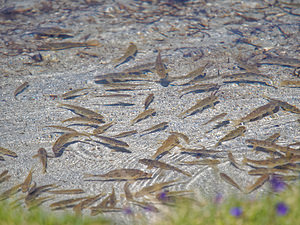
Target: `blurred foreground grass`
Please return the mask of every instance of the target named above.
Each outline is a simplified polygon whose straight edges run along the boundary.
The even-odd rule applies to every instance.
[[[251,199],[247,198],[242,199],[235,197],[231,197],[223,200],[221,195],[210,201],[201,202],[187,199],[178,201],[174,207],[169,207],[160,214],[157,214],[155,221],[152,220],[151,224],[160,225],[197,225],[203,224],[207,225],[214,224],[218,225],[251,224],[277,225],[292,224],[299,224],[300,218],[300,185],[294,185],[279,191],[270,191],[264,194],[258,193],[257,197]],[[81,217],[70,213],[64,213],[46,212],[39,208],[34,209],[29,211],[20,207],[11,208],[9,202],[0,202],[0,225],[35,225],[39,224],[48,225],[85,225],[108,224],[114,224],[113,221],[106,220],[101,217],[93,217],[85,216]],[[144,220],[135,220],[135,224],[144,224],[151,223]]]

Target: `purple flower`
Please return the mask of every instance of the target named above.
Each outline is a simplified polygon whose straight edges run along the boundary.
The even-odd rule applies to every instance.
[[[230,212],[232,216],[239,217],[241,216],[243,212],[241,208],[239,207],[234,207],[230,209]]]
[[[277,204],[276,207],[276,211],[279,216],[283,216],[286,215],[289,209],[287,205],[283,202],[281,202]]]
[[[123,213],[126,215],[132,215],[133,213],[132,209],[128,207],[124,208],[123,209]]]
[[[221,193],[217,193],[216,197],[215,195],[214,203],[217,204],[221,204],[221,203],[223,199],[223,195]]]
[[[276,176],[272,176],[271,180],[270,181],[271,187],[274,192],[281,192],[285,189],[286,185],[286,183],[281,179],[279,178],[281,177]]]

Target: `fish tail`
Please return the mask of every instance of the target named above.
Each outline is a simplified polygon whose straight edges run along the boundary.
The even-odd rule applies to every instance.
[[[244,159],[243,158],[242,162],[244,166],[247,162],[247,160],[245,156]]]

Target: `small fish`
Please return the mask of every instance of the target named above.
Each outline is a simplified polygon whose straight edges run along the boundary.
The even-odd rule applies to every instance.
[[[103,116],[98,113],[93,111],[79,106],[75,106],[73,105],[60,103],[59,105],[68,109],[74,112],[75,113],[85,117],[101,120],[105,119],[104,118]]]
[[[116,122],[114,121],[111,122],[98,127],[97,128],[93,130],[93,134],[101,134],[103,133],[108,129],[113,126]]]
[[[1,179],[7,175],[9,171],[8,170],[4,170],[0,175],[0,179]]]
[[[241,191],[243,192],[239,185],[231,178],[226,174],[224,173],[220,173],[220,177],[227,183],[235,187]]]
[[[53,196],[47,196],[43,197],[37,198],[29,202],[27,202],[26,206],[27,206],[29,211],[35,208],[36,208],[45,202],[49,200],[52,200],[56,198]]]
[[[34,185],[30,188],[26,197],[25,198],[25,203],[28,202],[29,202],[35,199],[41,194],[44,192],[45,192],[53,188],[55,188],[58,186],[55,184],[51,184],[39,186],[37,187],[35,182],[34,181]]]
[[[61,97],[65,100],[66,100],[77,97],[82,95],[84,94],[79,95],[76,93],[83,91],[81,90],[85,90],[89,88],[79,88],[81,89],[77,89],[71,90],[63,94],[62,95]]]
[[[142,133],[152,133],[158,131],[163,130],[168,127],[168,122],[164,122],[160,123],[144,130],[143,129]]]
[[[162,169],[175,171],[183,174],[187,176],[191,177],[191,174],[171,165],[168,164],[160,161],[149,159],[147,159],[143,158],[145,159],[141,159],[140,158],[139,163],[141,163],[148,166],[149,169],[154,167]]]
[[[220,85],[211,83],[207,83],[209,84],[197,84],[187,88],[185,88],[179,91],[182,93],[179,98],[183,98],[181,97],[183,96],[190,93],[195,93],[193,92],[197,93],[207,91],[211,91],[216,90],[220,88]]]
[[[154,115],[156,113],[155,109],[149,108],[151,109],[148,109],[139,114],[137,117],[132,120],[131,121],[131,125],[133,125],[138,122],[144,119],[145,119],[150,116]]]
[[[53,145],[52,150],[55,156],[55,157],[59,157],[62,154],[61,151],[63,149],[64,145],[66,145],[70,140],[71,139],[75,137],[81,136],[85,136],[90,137],[90,135],[82,133],[76,132],[72,133],[65,133],[60,136]]]
[[[107,104],[103,104],[103,106],[122,106],[123,107],[132,106],[136,105],[134,103],[120,102],[116,102],[118,103]]]
[[[156,159],[161,157],[172,149],[176,146],[178,146],[180,142],[176,134],[171,134],[162,144],[157,150],[155,154],[152,157],[152,159]]]
[[[145,100],[144,105],[144,109],[147,110],[147,109],[152,102],[154,98],[154,94],[152,93],[150,94],[149,94]]]
[[[0,184],[4,182],[9,180],[11,177],[11,175],[6,175],[8,176],[4,175],[4,172],[6,172],[5,170],[2,174],[1,172],[0,179]]]
[[[289,169],[277,168],[258,168],[248,171],[248,174],[251,175],[263,175],[267,174],[282,173],[290,173],[290,170]]]
[[[151,212],[155,212],[157,213],[159,212],[158,208],[157,208],[152,204],[151,204],[148,202],[146,202],[134,201],[133,204],[143,208],[143,209]]]
[[[97,75],[95,78],[95,83],[99,83],[101,84],[110,82],[108,83],[110,83],[114,81],[125,81],[129,79],[137,81],[138,80],[144,80],[141,78],[146,78],[150,77],[148,75],[143,73],[129,72],[122,72],[120,73],[110,73],[102,75]]]
[[[47,191],[48,193],[57,194],[80,194],[85,193],[83,189],[66,189],[62,190],[51,190]]]
[[[190,72],[186,75],[178,77],[174,77],[174,79],[178,80],[181,79],[190,79],[190,78],[192,79],[197,77],[203,74],[203,72],[208,64],[208,62],[206,65],[199,67],[194,70]]]
[[[124,98],[128,97],[132,97],[132,95],[128,94],[102,94],[104,95],[99,95],[94,97],[101,97],[116,98],[120,98],[124,97]]]
[[[96,123],[96,125],[105,123],[101,118],[100,120],[98,119],[86,117],[82,117],[80,116],[78,117],[72,117],[68,119],[62,121],[63,123],[68,122],[79,122],[81,124],[95,125]]]
[[[236,162],[234,158],[232,153],[229,151],[228,152],[228,158],[230,163],[235,167],[241,170],[245,170],[243,169],[241,169],[240,165]]]
[[[234,139],[235,138],[242,135],[246,132],[246,128],[245,126],[241,126],[235,129],[236,130],[231,131],[217,142],[215,146],[215,147],[219,146],[222,142]]]
[[[183,161],[179,163],[181,164],[186,165],[216,165],[221,163],[220,160],[212,159],[205,159],[201,160],[187,161]]]
[[[30,170],[28,175],[22,184],[21,187],[22,192],[24,193],[28,192],[28,191],[30,187],[31,181],[32,183],[32,178],[33,168],[30,169],[32,170]]]
[[[245,123],[257,120],[262,118],[267,115],[271,115],[278,111],[279,110],[279,106],[278,102],[274,101],[270,101],[270,102],[264,105],[257,108],[244,117],[241,118],[241,119],[234,121],[234,125],[238,125],[241,123]]]
[[[300,67],[300,60],[295,58],[282,57],[278,56],[280,57],[271,56],[273,57],[268,57],[259,62],[259,64],[265,64],[278,65],[285,66],[296,67]]]
[[[224,120],[226,121],[222,121],[218,123],[210,130],[204,133],[206,133],[206,134],[211,132],[216,129],[218,129],[224,126],[226,126],[231,122],[228,120]]]
[[[17,157],[17,154],[14,152],[5,148],[1,147],[0,148],[0,154],[5,155],[12,157]]]
[[[2,201],[10,197],[15,194],[21,190],[21,185],[23,184],[20,184],[16,185],[9,189],[5,191],[0,194],[0,201]]]
[[[285,157],[276,158],[264,160],[255,160],[249,159],[245,157],[244,156],[243,162],[244,164],[248,164],[254,166],[259,166],[272,168],[278,166],[284,165],[290,162],[290,159]]]
[[[84,209],[91,205],[97,201],[105,195],[106,194],[101,193],[100,194],[90,197],[87,198],[83,200],[79,203],[74,206],[73,209],[73,211],[77,214],[75,215],[80,215],[83,209]]]
[[[298,114],[300,114],[300,109],[297,108],[297,107],[290,104],[286,102],[279,100],[271,98],[267,96],[264,95],[262,96],[268,99],[277,103],[283,110]]]
[[[57,125],[48,125],[50,126],[46,126],[44,127],[49,127],[58,129],[69,132],[78,132],[76,130],[71,128]]]
[[[48,38],[46,37],[55,38],[70,38],[74,36],[70,35],[71,30],[61,28],[57,27],[40,27],[31,31],[29,34],[34,34],[35,38],[35,39]]]
[[[114,138],[103,136],[97,135],[93,135],[98,138],[104,143],[112,146],[124,148],[129,147],[129,146],[126,142],[118,140]]]
[[[178,132],[170,132],[170,134],[173,134],[182,139],[188,144],[190,143],[189,137],[186,135],[182,133]]]
[[[83,42],[54,42],[44,43],[39,46],[38,46],[37,50],[42,51],[49,51],[62,50],[71,48],[82,47],[97,47],[102,45],[96,40],[89,40],[91,41]]]
[[[251,72],[244,72],[246,73],[242,73],[230,74],[222,75],[222,78],[225,79],[232,79],[236,80],[243,79],[248,79],[252,78],[259,79],[263,78],[264,79],[272,80],[270,76],[262,74],[255,73]]]
[[[137,52],[137,47],[134,43],[130,42],[130,44],[123,56],[122,56],[119,58],[114,60],[113,63],[117,65],[114,66],[116,67],[124,62],[129,58],[134,56]]]
[[[43,166],[43,173],[46,173],[47,165],[47,156],[48,158],[46,150],[43,148],[41,148],[39,149],[37,154],[33,156],[33,158],[37,158],[37,156],[40,160]]]
[[[204,110],[205,108],[211,106],[212,108],[217,101],[218,101],[218,97],[214,94],[211,95],[203,99],[198,100],[196,104],[190,108],[180,114],[179,115],[180,118],[186,118],[187,116],[195,114],[196,112]]]
[[[295,149],[287,146],[281,146],[276,144],[276,143],[268,141],[262,140],[251,139],[247,139],[246,142],[246,143],[251,145],[255,148],[254,149],[257,147],[261,147],[270,151],[275,152],[279,151],[285,153],[291,153],[295,155],[299,155],[300,154],[300,150]]]
[[[51,208],[65,208],[70,206],[71,205],[72,205],[77,202],[85,199],[87,197],[82,197],[78,198],[70,199],[62,200],[58,201],[51,204],[50,205]]]
[[[25,90],[29,85],[29,84],[27,81],[22,84],[15,90],[14,95],[14,96],[16,100],[16,96]]]
[[[166,79],[167,75],[167,74],[164,64],[163,64],[160,52],[160,51],[159,49],[155,64],[155,70],[157,74],[160,78],[161,79]]]
[[[228,114],[226,113],[223,113],[219,114],[215,116],[211,119],[202,125],[206,125],[217,120],[222,118],[226,116]]]
[[[123,132],[113,136],[115,138],[121,138],[129,136],[136,134],[137,134],[137,130],[131,130],[133,131],[129,131]]]
[[[86,174],[85,177],[86,178],[94,177],[103,178],[107,180],[132,180],[143,179],[147,179],[152,178],[152,174],[136,169],[115,169],[117,170],[113,170],[105,174],[100,175]]]
[[[263,185],[269,178],[269,174],[265,174],[263,175],[257,179],[255,183],[252,185],[247,187],[246,189],[246,193],[248,194],[252,192]]]
[[[284,87],[288,87],[299,88],[300,86],[300,80],[282,80],[279,85],[279,86]]]

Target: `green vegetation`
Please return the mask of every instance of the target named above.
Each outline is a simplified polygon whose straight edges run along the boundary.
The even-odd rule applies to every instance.
[[[260,224],[271,225],[298,224],[300,220],[300,185],[287,186],[280,183],[275,183],[275,185],[269,193],[265,194],[260,194],[255,198],[243,198],[231,197],[224,200],[220,194],[210,201],[200,202],[184,198],[177,200],[176,207],[169,207],[168,211],[163,210],[161,214],[154,214],[156,219],[154,225],[199,225],[203,224],[208,225],[240,225],[245,224],[249,225]],[[101,217],[79,216],[69,213],[46,212],[40,208],[29,210],[18,207],[11,207],[7,201],[0,203],[0,217],[1,225],[55,225],[93,225],[112,224],[112,221],[106,220]],[[147,224],[146,219],[142,218],[139,219],[135,218],[136,224]]]

